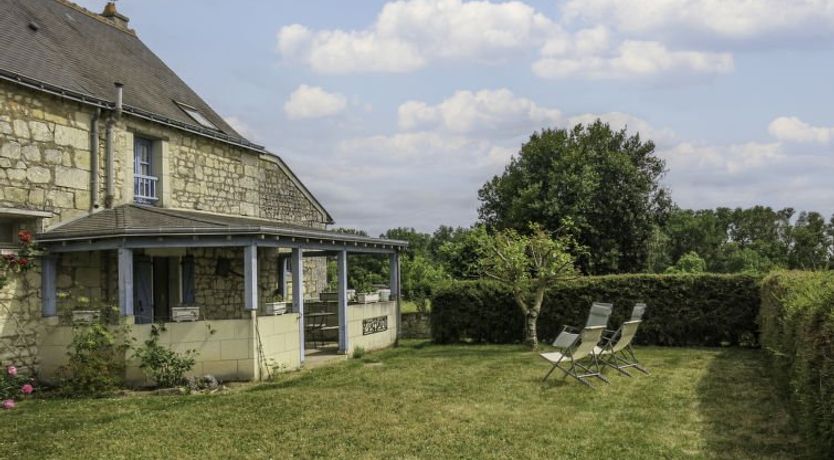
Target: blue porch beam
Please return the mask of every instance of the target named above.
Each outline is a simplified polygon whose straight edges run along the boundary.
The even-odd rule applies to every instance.
[[[133,251],[130,249],[121,248],[117,250],[118,260],[118,287],[120,312],[122,316],[133,316],[134,312],[133,306],[134,294],[134,288],[133,284],[134,280],[133,271]]]
[[[42,292],[42,316],[45,317],[57,316],[57,265],[58,257],[54,255],[48,255],[43,257],[41,262]]]
[[[253,245],[249,245],[244,248],[244,283],[245,309],[248,311],[256,311],[258,308],[258,256],[257,246]]]
[[[299,330],[300,362],[303,364],[305,360],[305,329],[304,306],[303,252],[301,248],[293,248],[290,259],[293,286],[292,293],[293,311],[298,313],[299,317]]]
[[[338,304],[337,308],[338,314],[339,338],[339,353],[347,354],[349,348],[348,339],[347,316],[347,308],[348,302],[347,291],[348,287],[347,278],[347,251],[343,250],[338,253],[337,259],[338,281]]]
[[[390,282],[389,287],[391,290],[391,294],[394,298],[396,302],[396,318],[397,340],[399,341],[401,334],[401,288],[400,269],[401,269],[399,257],[399,253],[389,254],[389,266]]]

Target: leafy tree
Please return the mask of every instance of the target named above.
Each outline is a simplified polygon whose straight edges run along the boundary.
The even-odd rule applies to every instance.
[[[404,254],[412,257],[416,255],[420,255],[424,257],[428,257],[432,237],[430,234],[417,232],[414,228],[399,227],[387,230],[381,237],[389,239],[408,241],[408,247],[405,249]]]
[[[473,279],[480,276],[479,253],[481,242],[481,238],[485,233],[485,229],[482,225],[469,228],[461,228],[441,227],[435,234],[432,241],[432,258],[443,266],[445,271],[454,279]]]
[[[702,273],[706,271],[706,263],[704,259],[699,256],[696,252],[690,251],[680,257],[674,266],[667,268],[666,273]]]
[[[377,255],[349,253],[347,265],[348,267],[348,286],[352,288],[369,286],[387,284],[389,280],[388,275],[388,259]],[[329,283],[334,284],[337,279],[337,266],[334,257],[328,261],[327,271]],[[365,231],[347,228],[336,228],[337,232],[366,237],[369,235]]]
[[[827,267],[829,262],[831,247],[832,246],[830,232],[823,217],[818,212],[802,212],[791,230],[792,244],[788,255],[790,266],[794,268],[818,270]]]
[[[664,170],[664,162],[655,155],[652,141],[643,142],[638,134],[629,136],[625,130],[615,131],[607,124],[598,120],[589,126],[577,125],[572,130],[548,129],[533,134],[500,176],[495,176],[480,189],[480,219],[491,228],[528,232],[527,224],[534,221],[550,232],[557,230],[565,218],[575,222],[578,242],[590,250],[578,259],[583,272],[594,274],[643,271],[647,264],[650,240],[655,226],[664,222],[671,205],[667,191],[658,184]]]
[[[418,254],[412,257],[404,257],[401,261],[401,272],[402,294],[406,299],[415,301],[421,311],[426,311],[428,304],[428,300],[439,285],[448,279],[448,277],[442,266],[434,263],[426,257]]]
[[[540,225],[532,224],[527,235],[522,234],[511,228],[505,229],[490,237],[484,231],[479,231],[481,246],[481,267],[485,276],[506,285],[511,289],[515,301],[525,317],[525,343],[534,348],[538,346],[537,323],[546,289],[555,282],[575,277],[575,257],[569,252],[576,246],[572,238],[563,236],[554,239],[549,236]]]

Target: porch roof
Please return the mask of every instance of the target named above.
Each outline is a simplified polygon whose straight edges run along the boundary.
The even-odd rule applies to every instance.
[[[242,245],[246,242],[269,240],[271,246],[283,246],[276,242],[283,240],[287,246],[309,247],[319,249],[346,247],[357,248],[385,249],[394,251],[407,247],[406,241],[366,237],[261,219],[246,217],[212,214],[194,211],[127,204],[105,210],[65,223],[34,236],[37,242],[46,247],[73,242],[89,242],[105,240],[140,240],[149,242],[148,247],[157,246],[165,240],[186,238],[196,242],[220,238],[227,245]],[[133,247],[144,247],[133,243]]]

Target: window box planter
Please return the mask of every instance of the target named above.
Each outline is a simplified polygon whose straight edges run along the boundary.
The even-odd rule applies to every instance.
[[[379,297],[379,301],[383,302],[387,302],[390,301],[391,291],[390,289],[379,289],[378,291]]]
[[[96,310],[73,310],[72,313],[72,324],[90,324],[100,319],[100,311]]]
[[[178,307],[172,307],[172,313],[171,317],[172,321],[176,322],[180,322],[197,321],[199,318],[200,306],[180,306]]]
[[[269,316],[274,315],[281,315],[287,312],[287,302],[270,302],[264,304],[264,314]]]
[[[357,294],[357,299],[358,303],[362,303],[364,304],[368,303],[379,302],[380,296],[378,292],[376,293],[361,293]]]
[[[339,293],[332,291],[325,292],[321,292],[319,295],[320,301],[325,302],[334,302],[338,301],[338,297]],[[356,296],[355,289],[347,289],[346,291],[348,300],[349,302],[354,300]]]

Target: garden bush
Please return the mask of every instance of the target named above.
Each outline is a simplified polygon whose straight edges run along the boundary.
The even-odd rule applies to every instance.
[[[187,383],[186,374],[195,366],[197,354],[196,350],[188,350],[184,353],[178,353],[171,349],[159,344],[160,335],[166,330],[163,324],[153,324],[151,328],[150,337],[139,347],[134,351],[134,357],[140,362],[139,366],[147,376],[158,386],[164,388],[173,388]]]
[[[118,314],[118,310],[111,307],[103,307],[97,321],[87,324],[77,324],[73,326],[73,336],[68,351],[68,362],[61,369],[60,393],[68,397],[108,397],[124,385],[125,353],[131,346],[127,325],[119,320],[114,325],[111,317]]]
[[[763,281],[761,291],[762,302],[760,319],[762,332],[761,342],[769,357],[777,386],[790,403],[794,416],[801,429],[823,455],[834,453],[834,272],[780,272],[769,276]]]
[[[547,292],[538,323],[538,335],[545,343],[554,339],[564,324],[580,326],[586,321],[589,306],[595,301],[613,303],[615,308],[608,326],[616,327],[629,315],[635,302],[645,302],[648,307],[636,339],[641,344],[685,346],[757,345],[757,318],[759,306],[759,278],[745,275],[684,274],[680,275],[625,275],[586,277],[557,284]],[[432,300],[431,322],[433,339],[442,344],[468,339],[478,342],[499,343],[520,342],[523,338],[523,317],[507,289],[488,281],[454,281],[438,289]]]

